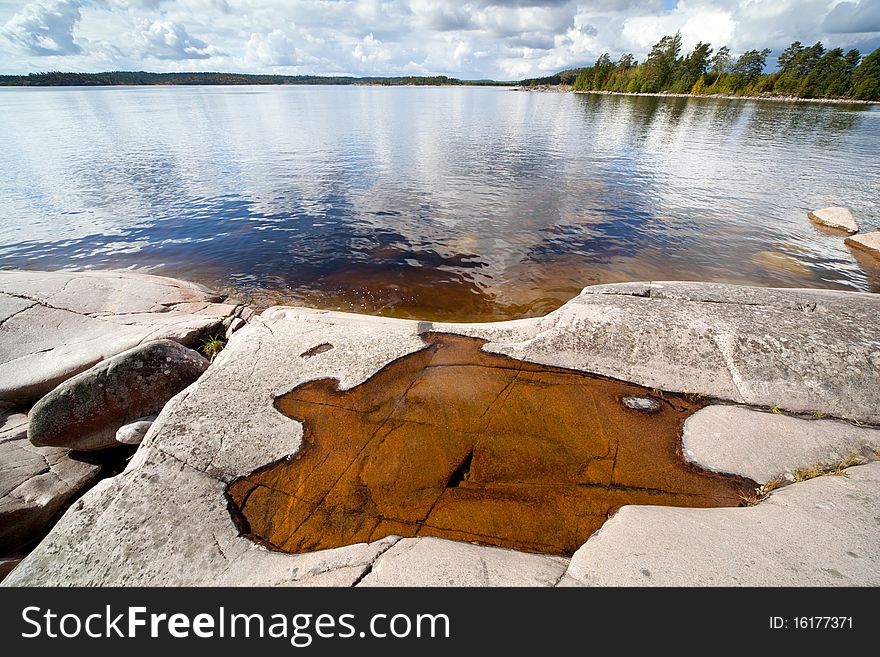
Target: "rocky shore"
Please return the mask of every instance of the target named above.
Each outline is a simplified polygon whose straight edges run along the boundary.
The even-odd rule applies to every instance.
[[[543,318],[483,324],[441,324],[287,307],[272,307],[258,316],[187,282],[132,273],[0,272],[0,540],[4,586],[78,585],[493,586],[668,585],[879,585],[880,531],[875,518],[880,488],[880,297],[863,293],[656,282],[594,286]],[[511,371],[477,411],[499,436],[546,416],[553,434],[571,436],[595,426],[601,449],[578,463],[550,443],[532,450],[538,432],[488,459],[493,444],[466,442],[435,495],[460,500],[498,484],[499,471],[533,462],[535,483],[562,475],[605,496],[638,487],[641,501],[619,507],[586,539],[557,555],[500,547],[504,526],[489,514],[492,498],[471,507],[481,519],[484,537],[439,538],[411,526],[403,539],[389,518],[355,544],[291,553],[257,538],[232,501],[245,478],[284,465],[288,494],[307,501],[323,476],[319,465],[297,472],[322,434],[321,420],[300,421],[288,408],[331,403],[330,422],[373,422],[385,441],[374,445],[372,466],[352,455],[349,465],[360,473],[344,490],[330,483],[313,505],[331,500],[334,528],[365,508],[380,508],[397,472],[420,472],[406,438],[394,450],[396,419],[405,405],[405,421],[451,431],[459,404],[473,404],[499,370]],[[722,476],[745,486],[741,504],[699,508],[648,494],[654,477],[674,455],[690,472]],[[625,471],[619,426],[648,427],[650,413],[684,412],[677,447]],[[598,393],[584,393],[580,375],[638,389],[613,412],[591,411],[596,422],[581,430],[579,407]],[[413,377],[396,403],[374,401],[378,376],[405,370]],[[426,352],[469,339],[482,341],[469,362],[424,360]],[[274,528],[291,513],[273,501],[262,506],[247,500]],[[420,458],[443,459],[448,450],[436,432],[426,435]],[[217,334],[229,341],[212,363],[193,349]],[[263,477],[249,497],[283,488]],[[124,471],[106,467],[122,455]],[[292,407],[283,399],[298,390]]]
[[[606,91],[587,91],[575,90],[572,85],[549,85],[544,84],[533,86],[523,86],[511,87],[511,90],[518,91],[549,92],[572,92],[582,94],[624,96],[636,96],[670,98],[708,98],[734,100],[749,100],[797,103],[811,103],[857,105],[867,105],[878,104],[878,101],[852,99],[844,98],[806,98],[795,96],[763,95],[759,96],[750,95],[714,94],[673,93],[669,92],[628,92]]]
[[[574,91],[578,93],[608,95],[661,97],[688,98],[708,98],[732,100],[750,100],[795,103],[815,103],[845,105],[867,105],[878,104],[878,101],[850,99],[844,98],[806,98],[795,96],[783,96],[773,95],[751,96],[727,94],[702,94],[659,92],[653,93],[631,92],[589,91]]]

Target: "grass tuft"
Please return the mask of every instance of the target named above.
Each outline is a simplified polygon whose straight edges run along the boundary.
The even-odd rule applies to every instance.
[[[769,481],[754,489],[754,491],[749,493],[742,493],[740,496],[742,501],[741,506],[751,507],[757,505],[769,496],[772,491],[784,485],[785,481],[783,478],[779,477]]]
[[[200,350],[212,363],[215,358],[224,348],[225,344],[219,335],[213,335],[203,340],[200,346]]]

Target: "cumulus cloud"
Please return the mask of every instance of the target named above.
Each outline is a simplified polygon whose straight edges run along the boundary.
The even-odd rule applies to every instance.
[[[717,47],[728,45],[735,54],[754,48],[770,47],[777,54],[796,38],[807,44],[820,40],[830,47],[859,47],[864,53],[880,43],[880,0],[465,0],[165,0],[35,0],[4,13],[0,0],[0,34],[0,72],[15,73],[55,67],[84,70],[139,68],[164,71],[201,69],[299,74],[372,75],[445,74],[465,78],[512,79],[550,74],[561,69],[593,63],[603,51],[615,58],[628,51],[641,60],[660,37],[680,31],[687,50],[702,39]]]
[[[170,60],[208,59],[218,52],[205,42],[190,35],[184,25],[168,20],[156,20],[149,22],[141,22],[132,33],[134,42],[144,56],[159,59]]]
[[[276,28],[267,34],[251,34],[246,46],[246,60],[261,65],[274,67],[283,66],[295,66],[300,63],[300,58],[293,40],[286,32]]]
[[[74,40],[73,34],[74,28],[81,17],[80,2],[73,0],[40,0],[27,4],[0,29],[0,33],[13,43],[28,53],[39,56],[56,55],[70,55],[82,52],[81,48]]]
[[[360,42],[356,43],[352,53],[355,59],[362,64],[371,65],[378,63],[390,61],[391,57],[390,50],[380,41],[373,36],[373,33],[368,33]]]

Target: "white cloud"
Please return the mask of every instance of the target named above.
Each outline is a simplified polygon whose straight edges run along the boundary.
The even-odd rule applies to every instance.
[[[880,0],[653,0],[264,0],[93,0],[89,1],[35,0],[13,9],[0,0],[0,35],[0,73],[40,70],[103,70],[125,68],[165,71],[197,69],[300,74],[369,75],[446,74],[464,78],[514,79],[548,74],[564,68],[592,63],[603,51],[615,58],[628,51],[642,60],[657,39],[680,29],[686,50],[702,39],[717,47],[727,44],[736,53],[753,48],[771,47],[777,54],[793,40],[866,50],[880,45]]]
[[[82,52],[81,47],[74,41],[73,34],[74,27],[80,19],[80,2],[73,0],[40,0],[27,4],[0,29],[0,33],[17,46],[30,54],[41,56],[52,55],[70,55]]]
[[[190,35],[184,25],[168,20],[141,21],[130,34],[133,43],[142,56],[165,60],[172,60],[207,59],[218,53],[216,49],[201,40]]]
[[[373,33],[368,33],[360,42],[356,43],[352,53],[355,59],[362,64],[369,65],[374,65],[378,63],[388,62],[391,58],[391,52],[384,44],[373,36]]]
[[[294,43],[288,34],[280,29],[275,29],[267,34],[252,34],[247,42],[245,59],[250,62],[258,65],[275,67],[282,66],[295,66],[301,61]]]

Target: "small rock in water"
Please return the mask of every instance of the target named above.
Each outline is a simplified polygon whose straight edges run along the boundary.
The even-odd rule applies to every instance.
[[[844,242],[849,246],[864,251],[876,257],[880,258],[880,229],[879,230],[848,238]]]
[[[639,411],[649,413],[657,413],[661,408],[661,403],[654,399],[649,397],[627,396],[622,398],[622,403],[628,408]]]
[[[122,426],[117,431],[115,437],[117,442],[129,445],[139,445],[143,439],[156,417],[156,416],[144,417]]]
[[[859,232],[859,227],[849,209],[842,207],[829,207],[806,213],[809,219],[821,225],[853,234]]]

